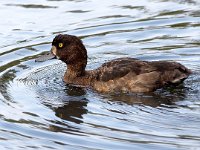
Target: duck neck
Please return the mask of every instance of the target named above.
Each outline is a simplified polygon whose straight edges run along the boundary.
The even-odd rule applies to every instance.
[[[69,79],[73,79],[77,77],[80,77],[85,75],[85,69],[87,62],[77,62],[74,64],[67,64],[67,69],[65,73],[65,77],[67,77]]]

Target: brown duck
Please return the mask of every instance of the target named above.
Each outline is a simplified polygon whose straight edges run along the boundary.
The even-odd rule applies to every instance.
[[[67,69],[64,75],[64,80],[67,84],[71,84],[77,86],[86,87],[90,87],[100,92],[150,92],[167,85],[176,85],[184,81],[192,72],[184,66],[177,62],[157,61],[150,62],[146,61],[142,61],[134,58],[119,58],[103,64],[98,68],[94,70],[85,70],[87,63],[87,52],[85,47],[82,42],[78,37],[71,35],[64,34],[66,35],[59,34],[53,39],[51,51],[47,59],[55,57],[67,64]],[[36,61],[43,61],[45,56],[37,59]]]

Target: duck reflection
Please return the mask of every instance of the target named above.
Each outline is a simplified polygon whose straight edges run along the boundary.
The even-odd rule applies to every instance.
[[[182,100],[186,97],[189,90],[188,88],[187,88],[182,84],[175,88],[173,87],[165,87],[154,92],[148,93],[130,94],[115,94],[107,96],[107,98],[111,101],[112,101],[129,104],[130,105],[136,105],[136,104],[149,106],[152,107],[159,107],[165,105],[172,107],[172,105],[175,106],[177,101],[181,101]]]
[[[71,100],[66,104],[61,107],[57,107],[54,111],[55,111],[55,115],[60,118],[65,120],[77,123],[79,124],[84,122],[82,120],[84,114],[88,114],[86,113],[88,112],[86,106],[87,108],[87,103],[88,103],[86,99],[82,99],[78,100]]]
[[[65,90],[64,90],[68,96],[67,99],[68,100],[64,100],[64,104],[62,106],[54,108],[55,114],[58,117],[65,120],[77,123],[79,124],[83,122],[82,120],[83,116],[83,115],[87,113],[87,103],[88,103],[87,99],[83,97],[86,93],[85,89],[78,87],[76,87],[68,85],[69,86],[66,86]]]
[[[69,133],[76,131],[75,132],[79,131],[79,128],[75,125],[83,123],[83,115],[88,113],[87,107],[88,101],[84,96],[86,93],[85,89],[83,88],[71,86],[68,85],[64,90],[65,96],[63,94],[62,101],[62,105],[60,106],[53,107],[49,105],[42,103],[52,109],[55,113],[55,117],[56,116],[62,119],[63,121],[56,120],[52,120],[50,121],[54,124],[49,126],[49,130],[56,132],[63,132],[67,131]]]

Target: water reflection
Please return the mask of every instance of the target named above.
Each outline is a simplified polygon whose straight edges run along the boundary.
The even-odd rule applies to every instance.
[[[16,76],[16,70],[11,70],[7,72],[2,75],[0,79],[0,93],[6,101],[12,101],[12,98],[9,92],[9,89],[10,81],[11,83]]]
[[[30,8],[34,9],[32,8],[37,9],[41,9],[54,8],[58,8],[55,6],[51,6],[43,5],[29,4],[6,4],[6,6],[15,6],[25,8]]]
[[[160,89],[155,92],[151,93],[129,94],[105,94],[97,93],[93,95],[96,97],[100,96],[101,99],[107,99],[107,102],[115,102],[123,105],[124,102],[124,104],[133,105],[142,105],[154,107],[158,107],[166,105],[173,107],[175,107],[176,102],[180,101],[185,98],[186,94],[188,91],[187,87],[186,89],[183,85],[176,88],[172,87],[168,87],[161,89]],[[87,105],[89,101],[85,98],[82,97],[86,95],[86,89],[78,87],[68,86],[67,85],[63,92],[66,92],[66,95],[60,95],[59,98],[61,98],[62,102],[61,106],[55,107],[50,103],[42,103],[52,109],[55,113],[56,116],[62,119],[73,122],[78,124],[83,123],[83,115],[88,113]],[[59,101],[55,99],[50,101]],[[94,91],[90,91],[94,93],[96,92]],[[38,95],[39,98],[42,95]],[[47,95],[51,95],[53,94],[49,94]],[[51,98],[50,96],[49,99]]]

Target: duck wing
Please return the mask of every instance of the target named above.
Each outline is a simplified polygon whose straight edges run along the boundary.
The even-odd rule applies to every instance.
[[[148,64],[148,62],[139,60],[134,58],[118,58],[106,63],[102,64],[102,66],[97,69],[98,75],[97,80],[107,82],[105,81],[114,80],[120,78],[126,75],[131,72],[134,77],[135,74],[135,76],[143,73],[150,72],[156,69]]]

